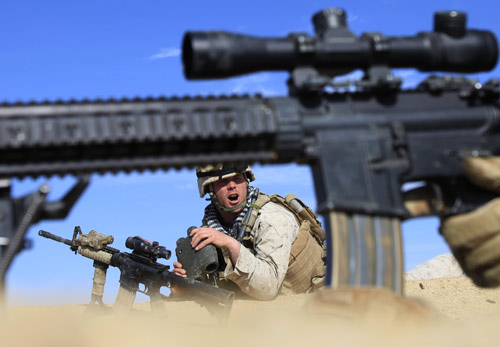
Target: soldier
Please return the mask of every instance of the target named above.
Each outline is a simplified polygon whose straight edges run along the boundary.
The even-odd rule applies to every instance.
[[[220,164],[198,167],[196,171],[200,196],[209,195],[211,202],[205,209],[202,227],[193,230],[190,235],[192,239],[192,247],[199,250],[211,243],[222,251],[226,264],[216,276],[217,285],[240,292],[257,299],[268,300],[275,298],[279,293],[304,293],[322,285],[325,272],[322,228],[316,217],[308,218],[313,212],[302,204],[308,214],[304,219],[304,212],[299,213],[288,207],[286,200],[278,196],[267,196],[248,184],[256,179],[249,166],[229,166]],[[174,273],[181,276],[186,276],[186,271],[179,262],[174,262]],[[242,242],[237,240],[242,228],[246,229]]]

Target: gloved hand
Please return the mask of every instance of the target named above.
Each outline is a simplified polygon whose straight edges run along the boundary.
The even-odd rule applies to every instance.
[[[476,285],[483,287],[495,287],[500,286],[500,197],[477,209],[468,213],[447,218],[442,221],[440,230],[458,262],[466,274],[473,280]],[[491,157],[487,158],[469,157],[464,162],[464,169],[468,179],[478,186],[491,191],[500,192],[500,157]]]
[[[451,217],[443,221],[441,227],[441,232],[463,270],[474,282],[477,285],[483,287],[493,287],[500,286],[500,197],[491,201],[477,210],[464,214]]]
[[[500,157],[467,157],[462,164],[466,175],[469,180],[476,185],[484,189],[500,193]]]

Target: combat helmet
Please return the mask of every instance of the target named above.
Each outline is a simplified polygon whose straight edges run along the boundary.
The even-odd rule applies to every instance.
[[[251,168],[247,165],[221,164],[217,164],[215,165],[205,165],[197,167],[196,172],[199,191],[201,197],[206,196],[204,195],[211,192],[211,184],[217,181],[234,176],[241,173],[243,174],[248,182],[251,182],[255,180],[255,177]]]

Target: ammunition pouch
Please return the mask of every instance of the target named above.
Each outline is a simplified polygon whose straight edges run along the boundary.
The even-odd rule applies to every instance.
[[[323,245],[317,242],[311,231],[310,221],[305,220],[300,226],[298,235],[292,246],[290,254],[288,270],[283,283],[283,287],[294,293],[305,293],[318,288],[324,285],[324,276],[326,272],[325,264],[323,260],[325,254]]]

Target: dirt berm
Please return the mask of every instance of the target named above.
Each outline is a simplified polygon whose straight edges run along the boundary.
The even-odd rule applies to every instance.
[[[220,324],[203,308],[192,302],[168,302],[168,318],[155,318],[149,311],[149,303],[135,304],[135,314],[125,318],[109,314],[86,318],[84,305],[44,306],[24,306],[10,307],[2,313],[0,324],[1,346],[213,346],[385,346],[497,346],[500,339],[500,289],[488,290],[476,288],[466,277],[456,277],[406,282],[406,298],[396,297],[386,291],[340,290],[334,292],[326,291],[311,295],[281,296],[271,302],[261,302],[250,300],[235,300],[230,318],[226,324]]]

